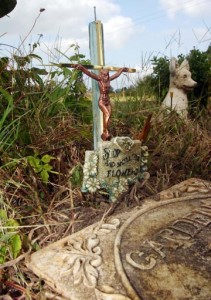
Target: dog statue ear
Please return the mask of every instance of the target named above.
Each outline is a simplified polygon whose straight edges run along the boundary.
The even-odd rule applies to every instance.
[[[180,67],[181,69],[184,68],[188,70],[189,72],[190,69],[189,64],[187,59],[186,59],[181,63]]]
[[[178,62],[177,62],[176,58],[172,57],[169,64],[169,68],[170,74],[174,75],[174,73],[175,73],[178,66]]]

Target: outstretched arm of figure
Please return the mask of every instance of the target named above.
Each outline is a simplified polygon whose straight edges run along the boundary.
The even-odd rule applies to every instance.
[[[128,72],[128,68],[122,68],[118,70],[114,75],[110,76],[110,81],[114,80],[115,79],[121,75],[123,71],[124,72]]]
[[[73,64],[72,67],[78,70],[80,70],[88,76],[98,81],[99,79],[99,78],[95,73],[91,72],[82,65],[80,64]]]

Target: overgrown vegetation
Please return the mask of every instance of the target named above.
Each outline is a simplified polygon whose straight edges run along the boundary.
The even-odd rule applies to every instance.
[[[5,294],[9,290],[12,297],[19,297],[24,293],[30,299],[41,299],[42,286],[18,261],[23,258],[24,254],[65,236],[79,229],[100,217],[110,206],[106,193],[98,193],[94,195],[81,193],[82,171],[85,150],[93,149],[92,138],[92,113],[91,102],[86,96],[87,89],[83,81],[82,73],[74,70],[54,68],[48,71],[44,67],[39,69],[31,66],[35,59],[42,63],[42,58],[32,52],[28,55],[23,56],[1,57],[0,62],[0,189],[0,264],[6,268],[2,276],[0,288]],[[210,180],[210,151],[211,147],[210,130],[210,113],[208,105],[210,82],[210,71],[208,67],[210,51],[206,54],[194,49],[190,53],[189,60],[194,79],[200,83],[195,95],[190,100],[198,106],[197,119],[192,117],[186,122],[173,112],[160,122],[160,99],[164,97],[168,87],[168,58],[154,58],[152,62],[155,66],[153,74],[143,79],[130,89],[130,97],[126,97],[125,101],[118,100],[118,96],[112,96],[113,106],[113,112],[111,130],[113,136],[127,135],[134,139],[142,128],[148,115],[153,113],[152,127],[147,142],[150,153],[149,170],[151,177],[145,187],[137,192],[135,199],[139,201],[185,179],[192,177],[197,177]],[[79,48],[72,45],[75,54],[67,58],[72,62],[88,63],[87,59],[79,53]],[[122,200],[122,206],[137,204],[129,191]]]

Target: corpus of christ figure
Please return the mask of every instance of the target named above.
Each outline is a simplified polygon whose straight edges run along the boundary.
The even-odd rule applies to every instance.
[[[128,68],[120,68],[116,73],[111,76],[109,76],[109,71],[105,69],[100,70],[100,71],[99,75],[89,71],[86,67],[80,64],[71,64],[71,67],[80,70],[87,75],[98,82],[98,84],[100,92],[99,101],[98,103],[99,107],[103,113],[103,132],[101,136],[101,137],[103,141],[107,141],[111,139],[110,133],[108,128],[111,114],[111,105],[109,97],[110,82],[118,77],[123,73],[121,72],[128,72]]]

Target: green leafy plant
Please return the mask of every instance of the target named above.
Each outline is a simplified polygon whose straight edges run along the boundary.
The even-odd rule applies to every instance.
[[[82,185],[83,175],[83,168],[81,164],[79,164],[75,166],[71,171],[71,175],[70,180],[74,188],[75,187],[80,187]]]
[[[49,173],[52,173],[57,174],[59,173],[52,170],[53,168],[50,164],[51,160],[55,159],[55,158],[47,154],[39,158],[37,155],[33,156],[28,156],[27,159],[28,162],[31,167],[33,168],[34,172],[38,174],[43,182],[46,183],[48,183],[49,179]]]
[[[197,83],[197,85],[194,89],[189,101],[191,109],[191,113],[195,116],[194,111],[200,111],[207,106],[209,99],[211,95],[210,91],[211,69],[210,67],[211,63],[211,47],[210,45],[208,49],[206,52],[202,52],[197,49],[195,49],[191,50],[187,57],[188,60],[190,65],[190,69],[192,73],[192,76]]]
[[[15,120],[11,120],[11,116],[13,112],[14,106],[13,100],[13,96],[8,93],[7,91],[0,87],[0,98],[1,102],[0,109],[1,111],[1,106],[4,105],[4,110],[2,110],[2,113],[0,119],[0,150],[6,150],[9,146],[13,144],[17,137],[17,132],[19,125],[19,119]]]
[[[1,227],[6,229],[2,229],[2,232],[0,232],[0,264],[2,264],[6,261],[10,259],[12,257],[13,259],[17,257],[18,256],[20,252],[22,247],[22,243],[20,235],[18,232],[19,223],[15,220],[12,218],[8,218],[7,213],[5,210],[1,209],[0,212],[0,221]]]

